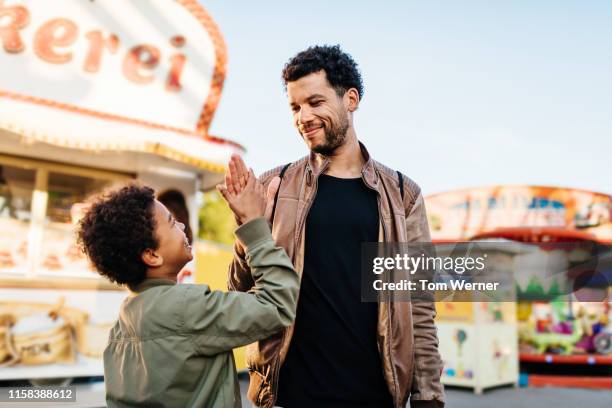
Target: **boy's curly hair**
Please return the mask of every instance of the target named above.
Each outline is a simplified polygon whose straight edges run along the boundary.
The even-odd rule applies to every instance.
[[[154,204],[155,193],[152,188],[135,183],[130,183],[124,187],[106,192],[95,200],[80,222],[77,234],[77,240],[81,249],[88,257],[100,274],[114,282],[132,287],[139,284],[145,279],[147,267],[140,257],[145,249],[157,249],[159,244],[155,234]]]
[[[364,90],[362,78],[356,63],[350,55],[342,51],[339,45],[331,46],[326,45],[322,46],[312,46],[296,55],[289,60],[282,71],[283,82],[286,90],[287,83],[295,81],[309,74],[324,70],[328,81],[339,96],[343,96],[347,90],[354,88],[358,90],[360,100],[363,98]]]

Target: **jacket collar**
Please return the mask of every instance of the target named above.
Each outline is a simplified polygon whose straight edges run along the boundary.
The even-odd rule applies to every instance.
[[[360,140],[359,143],[362,155],[365,160],[365,162],[361,170],[363,178],[367,185],[376,188],[378,183],[378,176],[375,170],[374,161],[371,157],[364,144]],[[308,165],[316,179],[327,168],[331,160],[326,156],[317,153],[311,152],[308,161]]]
[[[132,292],[139,293],[156,286],[175,285],[176,283],[175,281],[168,279],[162,279],[157,278],[153,279],[146,279],[140,283],[134,286],[128,286]]]

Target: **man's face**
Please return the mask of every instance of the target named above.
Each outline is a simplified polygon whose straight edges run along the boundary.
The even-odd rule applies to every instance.
[[[303,77],[295,81],[287,82],[287,90],[288,98],[293,114],[293,122],[307,145],[311,151],[325,155],[331,155],[340,146],[344,143],[347,131],[349,127],[348,112],[346,101],[336,93],[335,89],[331,87],[326,77],[325,71],[321,70]]]
[[[155,234],[159,242],[159,248],[155,251],[162,256],[164,264],[169,266],[179,272],[185,264],[192,260],[193,257],[191,249],[184,231],[185,225],[177,221],[167,208],[160,202],[155,199],[154,209],[154,213],[156,225],[155,230]]]

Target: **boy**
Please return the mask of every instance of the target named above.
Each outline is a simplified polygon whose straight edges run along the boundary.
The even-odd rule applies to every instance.
[[[112,328],[104,355],[106,398],[109,407],[143,406],[148,407],[241,407],[241,399],[232,349],[271,335],[290,325],[294,321],[298,287],[297,275],[283,248],[276,247],[264,216],[267,207],[262,186],[251,172],[245,189],[239,193],[219,188],[243,225],[235,231],[238,240],[246,247],[255,287],[248,293],[211,291],[207,285],[176,285],[176,276],[183,266],[192,259],[192,252],[184,232],[184,228],[154,196],[154,191],[148,187],[131,184],[99,198],[91,207],[80,223],[78,235],[81,246],[100,274],[114,282],[127,285],[132,292],[122,305],[117,323]]]

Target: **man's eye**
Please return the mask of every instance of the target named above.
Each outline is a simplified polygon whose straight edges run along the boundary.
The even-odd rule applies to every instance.
[[[299,107],[293,106],[295,107],[291,107],[291,109],[294,113],[298,111],[299,109]]]

